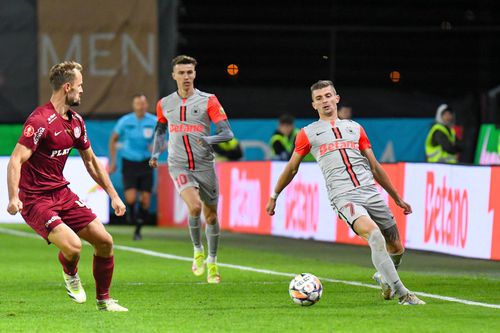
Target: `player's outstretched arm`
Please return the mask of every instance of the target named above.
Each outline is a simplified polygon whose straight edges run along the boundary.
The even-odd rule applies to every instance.
[[[110,159],[109,170],[108,170],[110,174],[114,173],[116,170],[116,145],[119,139],[119,134],[115,132],[113,132],[110,138],[109,143],[109,153]]]
[[[110,197],[112,201],[112,206],[117,216],[121,216],[125,214],[126,209],[124,204],[118,195],[107,173],[96,156],[91,147],[87,148],[89,149],[83,150],[78,150],[81,156],[87,170],[90,175],[96,182],[99,185],[107,192]]]
[[[167,124],[162,122],[157,122],[155,129],[154,139],[153,144],[153,149],[151,158],[149,162],[150,167],[155,168],[159,167],[158,166],[158,159],[160,154],[164,149],[165,142],[166,136]]]
[[[28,160],[34,152],[25,146],[18,143],[15,147],[11,156],[8,163],[7,172],[8,193],[9,197],[9,201],[8,205],[7,210],[9,214],[14,215],[24,207],[18,196],[19,184],[21,172],[21,168],[22,164]]]
[[[234,134],[231,129],[228,120],[221,120],[215,124],[216,128],[216,132],[217,134],[210,136],[206,136],[202,137],[205,141],[206,142],[211,145],[229,141],[234,138]]]
[[[300,164],[302,161],[305,155],[302,155],[296,152],[294,152],[291,157],[285,168],[281,174],[276,184],[274,189],[274,193],[270,197],[266,206],[266,210],[269,215],[274,215],[275,212],[276,200],[279,194],[293,179],[297,173],[299,169]]]
[[[411,206],[402,199],[393,185],[390,179],[385,171],[377,160],[371,148],[367,148],[369,149],[362,150],[362,154],[368,159],[370,166],[372,172],[375,179],[388,193],[393,199],[398,206],[404,209],[404,214],[410,214],[412,211]]]

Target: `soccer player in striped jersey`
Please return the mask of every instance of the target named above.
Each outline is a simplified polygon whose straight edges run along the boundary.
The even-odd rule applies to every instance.
[[[362,126],[351,120],[340,120],[337,115],[337,105],[340,99],[331,81],[321,80],[311,86],[312,102],[313,108],[318,111],[319,119],[300,130],[297,136],[294,152],[281,175],[269,200],[266,209],[269,214],[273,216],[278,195],[293,179],[303,158],[310,152],[316,159],[325,178],[330,201],[340,217],[349,225],[356,234],[368,241],[372,254],[372,261],[378,272],[373,277],[381,286],[384,299],[392,299],[396,294],[401,305],[412,305],[425,304],[406,288],[400,279],[396,269],[400,262],[404,251],[392,213],[375,187],[374,179],[388,192],[398,206],[402,208],[405,214],[411,214],[411,206],[400,197],[387,175],[374,156],[369,140]]]
[[[173,59],[172,64],[173,69],[172,76],[177,84],[177,90],[171,94],[160,99],[157,105],[157,123],[150,167],[158,167],[158,157],[163,147],[168,130],[168,163],[169,171],[177,190],[188,208],[189,214],[188,218],[190,235],[194,246],[194,256],[192,268],[194,275],[199,276],[203,275],[205,271],[204,260],[204,250],[201,238],[201,225],[200,218],[202,210],[206,221],[206,235],[208,247],[207,270],[207,282],[212,283],[220,283],[220,276],[216,262],[220,230],[217,214],[217,207],[219,192],[214,162],[215,158],[211,145],[231,140],[234,136],[232,132],[225,112],[215,95],[194,88],[197,61],[191,56],[181,55]],[[210,123],[215,124],[217,134],[210,135]]]

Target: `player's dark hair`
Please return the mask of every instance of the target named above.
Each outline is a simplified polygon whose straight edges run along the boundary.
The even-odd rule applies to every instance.
[[[82,65],[74,61],[65,61],[63,62],[52,66],[49,72],[49,81],[53,91],[59,90],[65,83],[69,82],[73,82],[75,75],[75,69],[81,72],[83,68]]]
[[[319,80],[311,86],[310,91],[311,89],[311,93],[316,90],[322,89],[327,87],[331,86],[334,92],[336,93],[336,90],[334,86],[332,81],[328,80]]]
[[[173,59],[171,63],[173,69],[176,65],[183,64],[191,64],[195,66],[195,68],[197,64],[197,60],[193,57],[186,55],[180,55],[173,58]]]
[[[143,97],[147,99],[146,95],[143,93],[136,93],[132,96],[132,100],[137,99],[135,98]]]
[[[284,124],[293,125],[295,121],[295,117],[289,114],[284,114],[279,117],[279,122],[280,124]]]

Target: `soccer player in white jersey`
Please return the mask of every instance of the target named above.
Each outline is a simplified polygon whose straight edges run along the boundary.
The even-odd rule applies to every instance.
[[[273,216],[279,193],[290,183],[298,171],[302,159],[311,151],[319,165],[325,178],[329,198],[333,208],[337,210],[339,217],[345,221],[357,235],[367,240],[372,254],[372,261],[377,271],[373,278],[382,286],[382,293],[385,299],[392,299],[396,294],[401,305],[414,305],[425,304],[406,288],[400,279],[396,269],[400,262],[404,250],[400,241],[398,231],[392,214],[375,187],[374,179],[388,192],[398,206],[402,208],[405,214],[411,214],[411,207],[399,195],[385,172],[374,156],[368,137],[361,125],[351,120],[342,120],[337,117],[337,105],[340,99],[331,81],[321,80],[311,86],[312,105],[319,115],[319,120],[301,129],[296,139],[295,150],[279,179],[265,209]]]
[[[202,210],[206,221],[206,235],[208,247],[207,270],[207,283],[220,283],[220,276],[216,261],[220,230],[217,215],[217,207],[219,191],[214,162],[214,152],[211,145],[231,140],[234,136],[229,125],[226,115],[216,96],[209,93],[202,92],[194,88],[196,60],[190,56],[180,55],[173,59],[172,64],[173,70],[172,77],[177,83],[177,91],[161,99],[157,105],[157,123],[150,166],[155,167],[159,166],[157,160],[165,141],[167,129],[169,134],[168,147],[168,160],[169,172],[180,195],[188,208],[189,214],[188,218],[190,235],[194,246],[194,256],[192,268],[194,275],[199,276],[205,273],[204,258],[204,251],[201,239],[201,226],[200,217]],[[210,136],[210,126],[211,122],[215,124],[217,134]]]

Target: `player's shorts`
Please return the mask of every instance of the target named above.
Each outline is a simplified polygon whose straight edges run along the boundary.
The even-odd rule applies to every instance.
[[[27,193],[23,191],[19,191],[19,198],[23,204],[23,208],[20,213],[28,225],[48,242],[48,235],[54,228],[63,223],[70,227],[76,234],[84,228],[97,217],[88,206],[80,200],[78,196],[67,187],[42,193]]]
[[[149,161],[147,160],[137,162],[128,160],[123,158],[122,161],[122,168],[123,184],[125,190],[134,188],[142,192],[152,192],[153,182],[153,170],[149,165]]]
[[[339,217],[343,220],[354,230],[354,224],[357,219],[362,216],[369,216],[379,227],[382,230],[389,228],[396,224],[392,213],[374,185],[370,186],[360,187],[350,191],[340,194],[333,199],[331,203],[333,207],[337,210]]]
[[[203,171],[193,171],[181,168],[169,167],[169,172],[179,194],[188,187],[196,187],[199,191],[201,200],[208,205],[218,205],[219,189],[217,177],[214,168]]]

